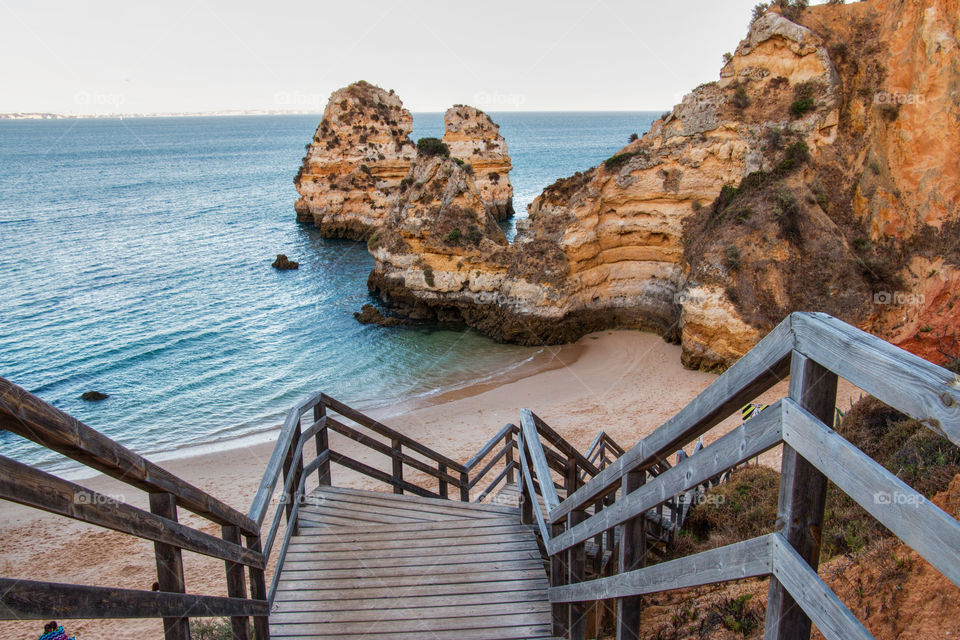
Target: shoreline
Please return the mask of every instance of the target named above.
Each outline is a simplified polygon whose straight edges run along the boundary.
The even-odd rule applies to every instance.
[[[399,415],[469,398],[502,386],[566,366],[573,366],[586,350],[585,346],[578,343],[556,346],[544,346],[541,351],[508,367],[481,378],[475,382],[468,381],[442,386],[436,390],[422,393],[397,403],[367,408],[357,405],[357,409],[380,420],[389,420]],[[213,455],[226,454],[251,447],[273,445],[286,413],[285,411],[276,423],[241,435],[225,437],[207,442],[191,443],[173,449],[141,454],[153,463],[168,463]],[[104,475],[98,471],[71,460],[69,466],[48,468],[37,467],[72,481],[86,480]]]

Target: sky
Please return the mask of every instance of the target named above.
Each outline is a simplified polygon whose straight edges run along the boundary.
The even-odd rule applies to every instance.
[[[397,92],[411,112],[444,111],[454,103],[466,103],[491,111],[614,110],[665,110],[696,86],[718,78],[724,52],[733,51],[744,36],[755,0],[550,0],[453,0],[222,1],[0,0],[0,112],[118,113],[211,112],[229,110],[321,111],[332,91],[362,79]]]

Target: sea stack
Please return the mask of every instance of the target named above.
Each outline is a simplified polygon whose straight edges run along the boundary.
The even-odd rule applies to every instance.
[[[407,173],[417,152],[409,137],[412,130],[412,116],[395,93],[361,81],[333,93],[294,182],[300,195],[295,205],[298,221],[316,224],[323,236],[362,240],[367,238],[379,227],[395,201],[401,181]]]
[[[497,221],[504,221],[513,215],[513,189],[509,176],[512,166],[505,139],[500,135],[499,128],[486,113],[476,108],[465,105],[455,105],[444,114],[445,133],[442,140],[449,148],[452,156],[469,164],[473,171],[473,180],[488,210]]]

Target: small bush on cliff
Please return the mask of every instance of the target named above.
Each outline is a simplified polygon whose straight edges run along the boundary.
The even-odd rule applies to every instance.
[[[426,284],[432,288],[435,284],[434,273],[431,267],[427,266],[422,268],[422,271]]]
[[[799,118],[816,108],[814,99],[815,87],[813,83],[809,82],[805,82],[795,86],[794,93],[795,101],[791,104],[790,111],[795,118]]]
[[[462,234],[459,228],[453,228],[444,238],[444,242],[447,244],[458,244],[462,238]]]
[[[439,139],[434,137],[424,137],[417,140],[417,146],[418,154],[429,157],[437,157],[435,156],[450,157],[450,152],[449,147]]]
[[[612,172],[618,170],[633,158],[638,155],[638,152],[633,152],[631,153],[617,154],[604,161],[604,166],[607,170]]]
[[[737,109],[742,110],[747,108],[751,102],[749,97],[744,87],[739,85],[736,90],[732,99],[732,103]]]
[[[734,245],[728,245],[725,251],[726,255],[726,263],[731,269],[736,270],[740,268],[741,263],[740,250]]]
[[[474,225],[469,225],[467,232],[467,238],[469,242],[475,245],[479,245],[483,237],[482,233],[478,226]]]

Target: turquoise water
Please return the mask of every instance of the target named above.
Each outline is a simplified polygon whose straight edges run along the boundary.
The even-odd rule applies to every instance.
[[[536,348],[499,345],[475,333],[430,327],[388,329],[358,325],[351,314],[369,300],[365,282],[373,262],[362,244],[320,238],[312,228],[295,223],[293,177],[318,121],[318,115],[107,120],[0,121],[0,374],[137,451],[149,454],[253,434],[280,422],[286,409],[311,391],[320,390],[369,409],[416,396],[427,396],[513,367],[536,354]],[[514,164],[515,203],[519,213],[550,182],[599,163],[625,144],[630,133],[647,131],[656,113],[506,113],[493,115],[508,142]],[[3,454],[28,462],[57,467],[58,458],[11,434],[0,431]],[[442,114],[416,114],[414,137],[442,134]],[[277,272],[269,264],[278,252],[301,262],[299,271]],[[105,402],[81,402],[80,393],[95,389],[111,395]]]

